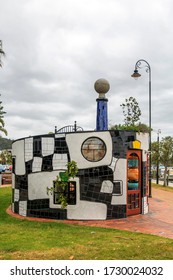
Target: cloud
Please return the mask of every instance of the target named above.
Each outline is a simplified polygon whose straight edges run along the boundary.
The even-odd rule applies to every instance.
[[[40,0],[0,0],[0,38],[3,42],[3,47],[7,57],[3,61],[3,67],[0,71],[0,84],[1,96],[6,114],[5,118],[6,128],[9,133],[9,137],[14,139],[30,135],[43,134],[53,130],[55,125],[59,127],[71,124],[76,120],[85,129],[95,129],[96,102],[97,94],[94,90],[94,82],[99,78],[106,78],[110,83],[110,90],[107,95],[109,99],[109,124],[123,123],[123,115],[120,105],[126,97],[135,96],[142,110],[142,121],[148,124],[148,75],[145,71],[145,65],[140,69],[141,77],[137,82],[131,78],[137,59],[145,59],[150,63],[152,72],[152,116],[153,140],[159,127],[162,131],[162,135],[172,135],[172,123],[173,83],[172,51],[173,47],[172,36],[173,31],[171,27],[173,23],[171,11],[173,7],[172,0],[133,0],[129,1],[123,0],[62,0]]]

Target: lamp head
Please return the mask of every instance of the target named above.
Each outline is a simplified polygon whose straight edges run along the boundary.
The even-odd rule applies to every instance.
[[[135,69],[133,74],[130,76],[136,79],[136,80],[142,75],[140,74],[139,74],[137,69]]]

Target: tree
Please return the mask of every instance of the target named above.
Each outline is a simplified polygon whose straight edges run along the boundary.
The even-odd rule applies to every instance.
[[[12,163],[12,156],[11,152],[8,151],[8,150],[4,150],[6,151],[1,152],[0,156],[0,160],[1,164],[5,164],[3,165],[7,164],[11,165]]]
[[[0,101],[0,131],[1,131],[7,135],[7,132],[5,128],[4,129],[5,124],[3,119],[3,115],[6,113],[3,111],[2,101]],[[2,48],[2,40],[0,40],[0,67],[2,67],[1,56],[3,55],[4,57],[5,53]]]
[[[172,165],[173,163],[173,137],[169,136],[163,138],[162,139],[159,143],[157,142],[153,142],[152,145],[152,163],[155,163],[159,162],[164,165],[165,169],[164,174],[164,180],[163,185],[165,186],[167,185],[167,181],[168,167]]]
[[[139,121],[141,115],[141,111],[138,103],[134,97],[129,97],[129,99],[125,99],[125,103],[122,103],[120,106],[122,107],[124,116],[124,122],[126,126],[130,126],[135,124],[138,120]]]
[[[151,146],[152,156],[152,163],[153,165],[157,165],[158,162],[160,162],[160,158],[159,147],[159,143],[157,140],[156,142],[152,142]]]
[[[2,67],[1,56],[5,56],[5,53],[2,48],[2,40],[0,40],[0,67]]]
[[[12,149],[12,144],[13,140],[11,139],[3,138],[1,135],[0,138],[0,150],[4,150],[8,149],[6,150]]]
[[[124,118],[124,124],[117,124],[111,127],[110,129],[123,130],[129,130],[145,133],[149,133],[150,129],[147,125],[140,122],[139,122],[141,114],[141,111],[138,103],[134,97],[130,97],[127,99],[125,99],[125,103],[122,103],[120,106],[122,107]]]
[[[2,101],[0,101],[0,131],[2,131],[6,136],[7,134],[7,130],[4,128],[5,124],[4,119],[3,121],[4,115],[6,112],[3,111]]]

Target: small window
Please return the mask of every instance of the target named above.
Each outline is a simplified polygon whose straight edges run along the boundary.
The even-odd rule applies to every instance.
[[[72,181],[68,182],[67,188],[64,190],[59,190],[58,192],[55,186],[54,191],[54,204],[60,204],[59,200],[61,195],[62,194],[67,197],[67,203],[70,205],[75,205],[76,203],[76,183],[75,181]]]
[[[82,154],[85,159],[92,162],[96,162],[102,160],[104,157],[106,153],[106,146],[104,142],[99,138],[95,137],[89,137],[82,145]]]

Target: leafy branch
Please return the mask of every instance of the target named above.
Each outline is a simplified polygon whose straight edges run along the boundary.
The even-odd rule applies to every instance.
[[[53,187],[49,188],[48,186],[47,189],[47,194],[49,194],[49,192],[52,196],[54,191],[55,191],[59,193],[58,199],[56,203],[61,204],[61,208],[63,209],[67,207],[68,203],[68,199],[66,194],[70,180],[70,179],[75,177],[78,171],[77,163],[75,161],[71,161],[67,163],[67,170],[64,172],[60,172],[58,176],[57,174],[56,180],[53,181]]]

